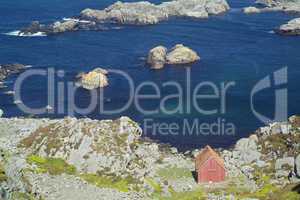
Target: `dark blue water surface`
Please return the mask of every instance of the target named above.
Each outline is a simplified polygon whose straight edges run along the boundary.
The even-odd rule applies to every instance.
[[[100,66],[104,68],[122,70],[131,76],[136,86],[145,81],[151,81],[158,84],[161,89],[162,96],[176,92],[175,87],[163,87],[163,83],[169,81],[177,81],[182,87],[193,89],[199,82],[210,81],[219,87],[222,82],[235,81],[236,85],[228,90],[225,114],[220,113],[209,115],[202,114],[192,107],[191,112],[178,113],[169,115],[161,111],[155,114],[146,115],[141,112],[133,105],[121,113],[110,115],[102,115],[97,108],[91,113],[86,115],[74,114],[78,117],[89,117],[95,119],[110,119],[126,115],[143,125],[146,119],[151,119],[155,122],[171,124],[176,122],[182,130],[185,119],[191,124],[196,118],[199,122],[214,123],[219,118],[234,124],[236,128],[235,135],[202,135],[195,132],[191,135],[185,135],[183,130],[177,135],[167,134],[158,134],[151,128],[145,130],[145,135],[154,139],[171,144],[181,149],[197,148],[209,143],[215,147],[227,147],[233,144],[237,139],[248,135],[264,124],[255,117],[250,108],[250,91],[258,81],[277,70],[288,66],[288,107],[289,115],[300,112],[300,95],[299,91],[300,79],[300,37],[281,37],[269,31],[295,17],[282,13],[268,13],[253,15],[244,15],[239,8],[251,5],[253,1],[230,0],[231,11],[224,15],[212,17],[206,20],[175,19],[152,26],[137,27],[131,26],[99,32],[75,32],[46,37],[17,37],[0,34],[0,63],[13,63],[17,62],[31,65],[37,69],[45,69],[49,67],[65,71],[65,78],[56,78],[56,82],[73,81],[76,74],[82,71],[88,71]],[[84,8],[104,8],[115,1],[109,0],[53,0],[49,1],[33,0],[28,1],[18,0],[2,0],[0,4],[0,33],[5,33],[17,30],[34,20],[38,20],[44,23],[48,23],[76,15]],[[202,60],[191,67],[176,66],[167,66],[163,69],[158,71],[151,70],[143,64],[149,49],[161,44],[169,48],[178,43],[182,43],[192,48],[200,54]],[[27,106],[38,107],[47,105],[47,82],[45,78],[37,76],[28,79],[22,86],[22,99]],[[128,83],[125,79],[115,75],[109,75],[110,85],[104,89],[104,104],[106,109],[118,108],[125,104],[129,97]],[[16,77],[12,76],[7,81],[8,88],[0,91],[0,106],[4,111],[6,117],[27,116],[30,114],[21,112],[13,102],[13,97],[3,93],[13,88],[13,82]],[[260,93],[255,100],[255,107],[260,113],[272,117],[274,110],[274,89],[269,89]],[[76,104],[82,107],[86,106],[91,98],[89,92],[83,89],[79,89],[76,94]],[[209,109],[220,108],[220,100],[209,99],[200,102],[202,108]],[[143,100],[141,104],[146,109],[158,107],[160,100]],[[175,108],[179,101],[175,100],[168,100],[167,109]],[[186,74],[189,69],[191,73],[191,87],[186,84]],[[142,90],[143,94],[153,94],[153,88],[149,87]],[[210,94],[212,89],[202,87],[202,93]],[[40,116],[57,117],[62,117],[63,115],[52,114]],[[69,99],[61,99],[65,105],[69,105]],[[185,98],[183,105],[190,105]],[[160,1],[151,1],[157,3]]]

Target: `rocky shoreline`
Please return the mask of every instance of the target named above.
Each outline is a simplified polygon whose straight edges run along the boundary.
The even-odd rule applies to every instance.
[[[193,175],[194,167],[194,159],[200,150],[184,152],[179,152],[176,148],[155,142],[142,137],[142,131],[138,124],[126,117],[122,117],[116,120],[99,120],[69,118],[59,119],[42,119],[0,118],[0,148],[2,152],[0,162],[0,174],[1,198],[6,199],[55,199],[59,200],[74,199],[134,199],[185,199],[260,199],[287,199],[296,200],[300,198],[296,188],[300,181],[300,117],[292,115],[287,122],[273,123],[265,127],[260,128],[248,138],[239,139],[233,148],[217,150],[225,162],[226,172],[226,179],[223,183],[215,184],[197,184]]]
[[[3,81],[10,75],[13,74],[19,73],[27,68],[28,66],[21,64],[0,64],[0,88],[6,87],[5,86],[5,85]]]
[[[43,25],[36,21],[27,27],[22,29],[19,33],[19,35],[32,35],[38,33],[43,33],[47,35],[55,34],[72,31],[87,30],[100,31],[106,29],[104,24],[113,24],[113,23],[125,25],[152,25],[169,19],[173,17],[189,17],[201,19],[203,18],[207,18],[211,15],[217,15],[228,11],[230,8],[226,0],[172,0],[174,1],[164,2],[158,5],[146,1],[125,3],[119,1],[108,7],[102,10],[92,9],[88,8],[83,10],[78,16],[67,20],[59,21],[49,25]]]
[[[262,8],[253,6],[243,8],[243,12],[246,14],[253,14],[269,12],[276,12],[280,11],[292,14],[300,14],[300,1],[295,0],[297,1],[287,0],[288,1],[282,0],[257,0],[255,4],[266,6]],[[292,20],[291,20],[285,24],[284,24],[277,28],[274,29],[275,33],[286,36],[296,36],[300,35],[300,18],[296,18]]]

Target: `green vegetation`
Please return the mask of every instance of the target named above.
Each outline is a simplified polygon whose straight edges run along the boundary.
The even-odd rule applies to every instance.
[[[172,180],[182,178],[193,178],[192,173],[189,169],[183,168],[171,167],[169,168],[162,168],[158,170],[157,175],[165,180]]]
[[[32,155],[27,158],[27,162],[30,164],[34,164],[38,167],[33,171],[36,173],[48,173],[52,175],[59,175],[65,173],[65,174],[74,175],[79,177],[91,184],[95,185],[102,188],[113,188],[123,192],[127,192],[130,190],[130,186],[135,186],[137,183],[134,179],[130,177],[122,179],[118,177],[108,176],[103,176],[96,174],[78,174],[75,167],[66,163],[63,159],[57,158],[44,158],[34,155]]]
[[[145,182],[153,188],[155,193],[160,194],[162,191],[162,189],[159,183],[155,182],[155,180],[148,178],[147,179],[146,177]]]
[[[35,200],[37,199],[33,197],[33,195],[25,193],[17,192],[13,192],[12,195],[11,199],[14,200]]]
[[[34,164],[38,167],[35,170],[36,173],[45,173],[47,172],[52,175],[58,175],[63,174],[63,173],[72,175],[76,174],[76,168],[73,166],[66,163],[63,159],[57,158],[44,158],[34,155],[32,155],[27,158],[27,162],[30,164]]]
[[[122,179],[117,177],[107,177],[95,174],[82,174],[78,176],[82,177],[81,178],[89,183],[98,186],[96,187],[107,188],[111,188],[116,189],[123,192],[128,192],[130,189],[130,185],[133,185],[137,183],[131,178]]]
[[[232,183],[226,186],[226,188],[220,188],[219,190],[211,191],[209,192],[216,194],[220,194],[233,195],[236,199],[251,198],[256,198],[260,200],[298,200],[300,199],[300,195],[297,193],[292,191],[292,185],[285,188],[279,188],[269,183],[265,183],[260,189],[254,192],[249,191],[249,190],[244,187],[242,187],[234,182],[232,182]],[[263,178],[267,181],[269,179],[266,177]]]
[[[280,134],[273,134],[275,135],[271,135],[264,139],[259,141],[260,145],[262,145],[262,153],[266,155],[271,152],[277,152],[279,157],[281,157],[285,154],[286,154],[287,152],[288,156],[293,156],[298,154],[299,152],[300,154],[300,149],[296,147],[291,147],[288,141],[300,141],[300,134],[286,134],[288,135]]]
[[[184,192],[177,192],[170,190],[169,190],[171,193],[171,197],[161,197],[160,200],[205,200],[206,198],[203,192],[200,187],[192,191]]]
[[[49,155],[54,152],[55,152],[61,147],[62,143],[60,139],[63,136],[58,135],[59,133],[60,132],[56,130],[55,124],[51,124],[45,127],[42,127],[38,129],[28,137],[24,139],[20,142],[19,147],[23,147],[27,148],[32,147],[36,144],[42,144],[42,142],[46,137],[47,139],[46,148],[45,150]],[[66,128],[64,127],[60,127],[60,129]],[[63,132],[65,131],[60,131]]]
[[[6,181],[7,179],[7,178],[4,167],[1,161],[0,163],[0,183]]]
[[[151,186],[154,190],[154,192],[151,197],[152,199],[159,200],[204,200],[206,199],[204,194],[201,188],[199,187],[192,191],[184,192],[178,192],[174,191],[172,187],[169,186],[168,191],[169,189],[170,195],[171,196],[163,196],[162,191],[163,193],[162,186],[154,180],[149,178],[146,178],[145,180],[147,184]]]

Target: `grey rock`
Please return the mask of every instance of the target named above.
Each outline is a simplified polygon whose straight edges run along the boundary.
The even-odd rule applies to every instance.
[[[167,64],[187,64],[195,62],[199,60],[200,60],[200,58],[196,52],[189,48],[181,44],[178,44],[172,48],[170,52],[166,55],[166,60]]]
[[[108,72],[107,70],[101,68],[97,68],[93,70],[92,71],[85,74],[86,73],[81,73],[76,77],[80,80],[77,81],[77,85],[81,86],[86,89],[91,90],[105,87],[109,85],[107,76]]]
[[[147,63],[151,65],[152,68],[157,69],[163,68],[166,62],[167,49],[163,46],[158,46],[152,49],[151,49],[148,55]]]
[[[300,154],[296,157],[295,162],[295,171],[298,177],[300,177]]]
[[[292,20],[291,20],[285,24],[281,25],[276,31],[278,33],[284,35],[300,35],[300,18],[296,18]]]
[[[119,1],[102,10],[91,9],[89,8],[82,10],[78,17],[68,22],[58,22],[48,25],[43,25],[37,22],[34,22],[29,26],[21,30],[20,34],[30,35],[38,32],[42,32],[48,34],[54,34],[67,31],[90,30],[104,30],[102,24],[107,23],[114,23],[132,25],[150,25],[159,23],[161,21],[167,20],[172,17],[183,17],[206,18],[210,15],[216,15],[225,12],[230,9],[230,8],[226,0],[173,0],[175,1],[164,2],[158,5],[145,1],[124,3]]]
[[[4,86],[4,83],[1,81],[4,81],[9,75],[19,73],[26,69],[28,66],[21,64],[16,63],[14,64],[0,64],[0,86],[1,86],[0,88]]]
[[[259,161],[261,156],[261,154],[258,150],[258,144],[257,146],[258,139],[256,135],[253,135],[248,138],[243,138],[241,139],[236,143],[233,156],[241,162],[246,163],[251,163],[255,161]]]
[[[53,33],[60,33],[69,31],[73,31],[77,25],[78,23],[77,21],[73,20],[68,20],[70,21],[60,22],[55,22],[53,25],[52,30],[53,28]]]
[[[252,7],[247,7],[243,8],[243,12],[247,14],[258,13],[262,12],[261,11],[261,10],[255,7],[251,6]]]
[[[285,158],[280,158],[276,160],[275,165],[275,169],[278,170],[284,169],[284,167],[286,167],[290,169],[293,169],[294,167],[295,160],[294,157],[283,157]]]
[[[178,152],[177,148],[173,147],[171,148],[170,149],[172,154],[177,154]]]
[[[298,0],[257,0],[256,3],[262,4],[270,8],[279,8],[283,11],[288,12],[300,12],[300,1]]]

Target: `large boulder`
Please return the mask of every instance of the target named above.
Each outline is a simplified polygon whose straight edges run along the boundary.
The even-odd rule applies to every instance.
[[[102,87],[108,86],[108,80],[107,76],[108,72],[105,70],[101,68],[97,68],[92,71],[87,73],[80,74],[78,83],[81,86],[86,89],[91,90],[99,88],[104,88]]]
[[[163,46],[158,46],[152,49],[151,49],[148,55],[147,63],[151,65],[151,67],[155,69],[159,69],[163,67],[164,67],[166,61],[167,49]]]
[[[257,161],[256,162],[260,160],[261,154],[258,149],[258,139],[256,135],[252,135],[248,138],[243,138],[237,141],[233,153],[233,157],[237,159],[240,163],[247,164],[249,164],[255,161]]]
[[[166,56],[166,63],[169,64],[187,64],[195,62],[199,60],[200,60],[200,58],[196,52],[189,48],[181,44],[177,44],[176,46],[172,48],[172,49]]]
[[[280,26],[276,31],[278,33],[284,35],[300,35],[300,18],[296,18],[296,19],[291,20],[287,23]]]

